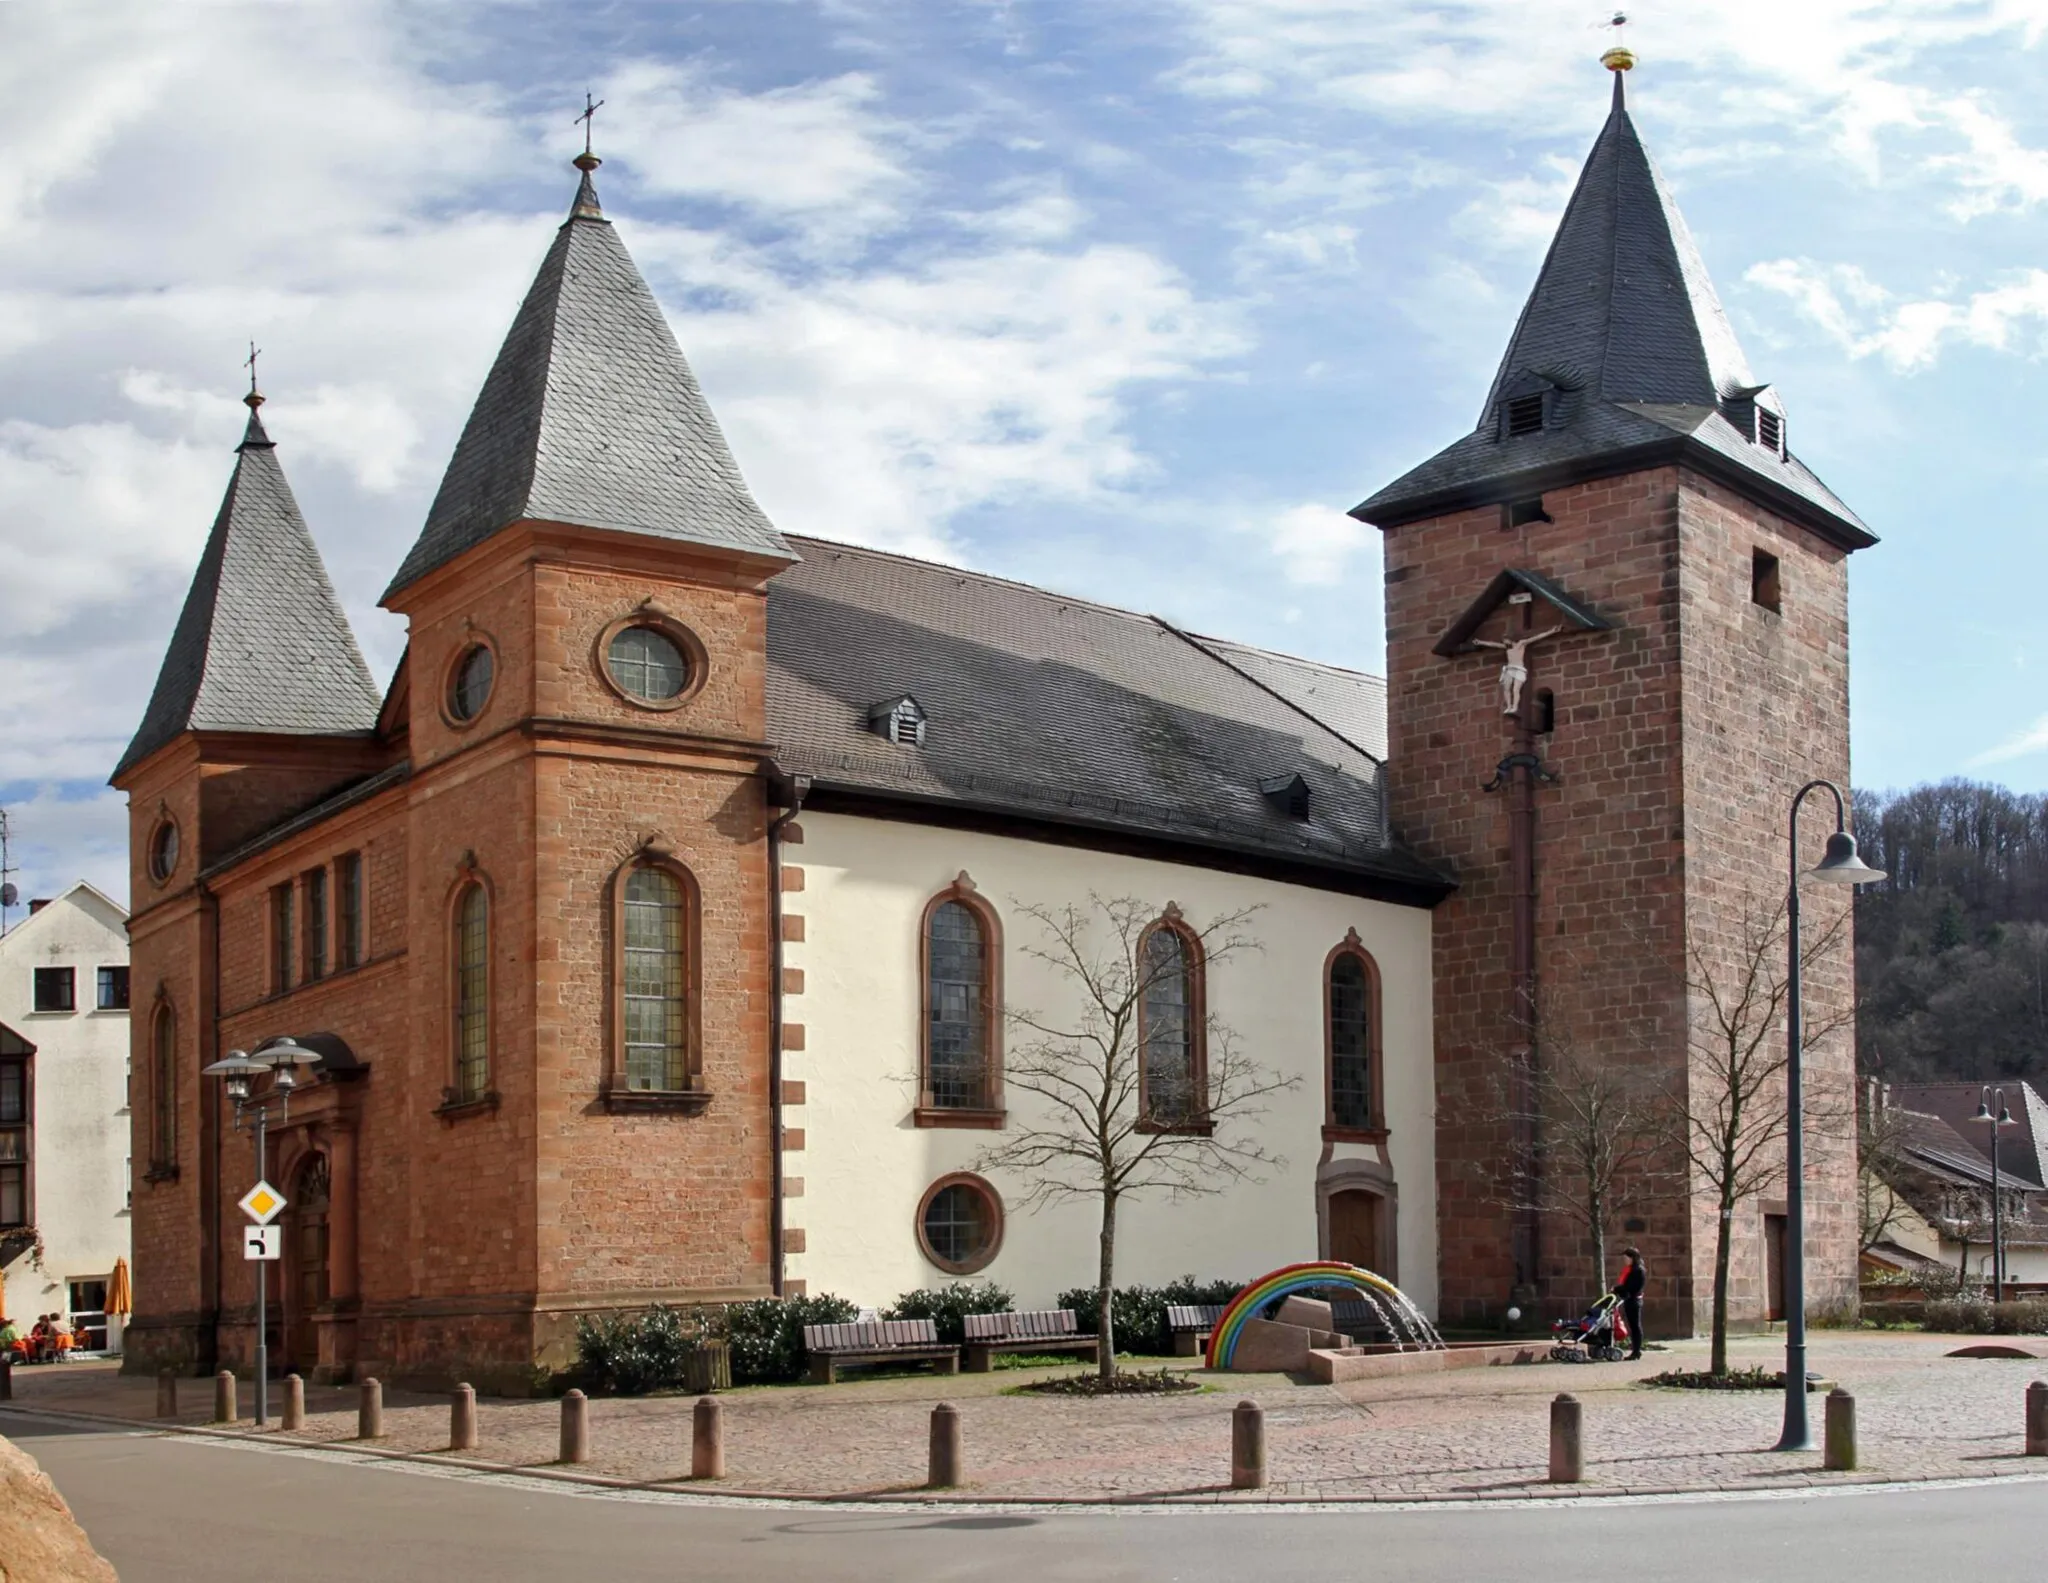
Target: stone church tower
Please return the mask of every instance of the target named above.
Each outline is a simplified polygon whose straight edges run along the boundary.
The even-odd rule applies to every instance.
[[[1396,837],[1457,873],[1461,888],[1434,913],[1437,1098],[1443,1321],[1497,1323],[1512,1302],[1545,1314],[1577,1307],[1603,1287],[1585,1238],[1558,1217],[1502,1209],[1504,1164],[1556,1170],[1544,1119],[1529,1124],[1515,1099],[1519,1051],[1538,1069],[1623,1064],[1697,1108],[1712,1101],[1697,1045],[1708,979],[1726,988],[1783,904],[1789,798],[1817,775],[1846,785],[1848,766],[1847,556],[1876,539],[1789,449],[1786,407],[1749,368],[1687,228],[1628,115],[1617,69],[1612,112],[1590,155],[1472,432],[1365,501],[1352,514],[1385,530],[1391,814]],[[1717,1213],[1695,1172],[1631,1209],[1609,1242],[1639,1244],[1650,1263],[1650,1324],[1688,1332],[1708,1319]],[[1814,1146],[1808,1169],[1808,1293],[1816,1305],[1854,1292],[1856,1258],[1853,1148]],[[1735,1208],[1731,1310],[1738,1323],[1762,1319],[1773,1301],[1784,1204],[1768,1197]],[[1853,1044],[1845,1029],[1809,1056],[1809,1096],[1816,1113],[1851,1105]],[[1807,978],[1816,1024],[1847,1016],[1851,957],[1846,929]],[[1782,944],[1760,959],[1767,974],[1782,976]],[[1843,903],[1817,897],[1820,930]]]

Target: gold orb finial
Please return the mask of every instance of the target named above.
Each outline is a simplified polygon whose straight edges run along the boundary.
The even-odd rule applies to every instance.
[[[1617,45],[1604,52],[1601,58],[1601,63],[1612,72],[1625,72],[1633,68],[1636,63],[1636,56],[1626,47]]]

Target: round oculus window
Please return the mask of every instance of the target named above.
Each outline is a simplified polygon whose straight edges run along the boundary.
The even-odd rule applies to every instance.
[[[605,660],[613,682],[630,697],[651,703],[666,704],[680,696],[690,681],[689,663],[681,647],[665,633],[651,626],[635,625],[622,628],[610,639]]]
[[[993,1189],[976,1177],[961,1176],[943,1180],[927,1196],[920,1209],[917,1228],[920,1244],[928,1259],[952,1273],[968,1273],[981,1269],[993,1259],[1001,1241],[1002,1211]]]
[[[173,820],[165,819],[157,825],[151,836],[148,851],[149,872],[154,881],[161,884],[175,872],[179,856],[179,831]]]
[[[450,716],[458,722],[469,722],[480,714],[490,697],[494,676],[494,654],[487,645],[477,643],[464,652],[451,677],[447,705]]]

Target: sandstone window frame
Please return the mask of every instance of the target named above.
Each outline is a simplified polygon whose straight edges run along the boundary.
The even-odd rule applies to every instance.
[[[606,887],[609,925],[608,960],[607,1053],[600,1097],[610,1110],[700,1112],[712,1098],[703,1081],[701,887],[689,866],[670,853],[644,847],[615,870]],[[682,1063],[683,1086],[647,1089],[631,1087],[627,1033],[627,894],[634,876],[644,871],[658,872],[679,888]]]
[[[306,984],[316,983],[327,977],[330,970],[331,929],[328,911],[330,891],[328,874],[325,866],[315,866],[300,874],[298,885],[301,904],[301,981]]]
[[[150,1015],[148,1055],[149,1160],[144,1179],[152,1183],[176,1180],[179,1174],[177,1120],[177,1012],[169,997],[161,994]]]
[[[912,1119],[915,1127],[999,1129],[1007,1122],[1003,1088],[1003,933],[999,916],[964,872],[954,882],[929,898],[919,920],[919,1041],[918,1096]],[[980,1104],[968,1106],[940,1104],[934,1091],[932,1066],[933,1011],[935,1007],[933,929],[945,906],[960,906],[980,927],[983,953],[982,1002],[981,1010],[983,1079]]]
[[[1325,1116],[1321,1135],[1325,1142],[1385,1143],[1389,1135],[1384,1102],[1384,1004],[1381,973],[1375,959],[1353,927],[1327,955],[1322,967],[1325,1098]],[[1368,1105],[1366,1124],[1340,1121],[1337,1112],[1337,1043],[1335,976],[1340,963],[1354,962],[1362,973],[1365,1000],[1364,1035]]]
[[[449,892],[445,925],[448,954],[447,1082],[439,1111],[444,1114],[496,1107],[499,1098],[494,1088],[492,930],[495,907],[494,890],[484,872],[473,867],[466,869]]]
[[[295,927],[297,898],[295,883],[289,879],[271,887],[266,895],[269,910],[268,929],[270,944],[270,979],[272,996],[280,996],[290,992],[294,985],[296,931]]]
[[[593,660],[598,676],[616,698],[638,711],[671,712],[683,708],[703,690],[710,669],[708,649],[696,632],[665,610],[649,602],[613,619],[599,633],[594,643]],[[677,648],[686,670],[680,690],[669,698],[646,697],[630,689],[613,671],[612,646],[628,629],[643,628],[661,635]]]
[[[1206,956],[1199,935],[1184,922],[1177,906],[1172,903],[1140,933],[1135,956],[1137,1015],[1135,1020],[1138,1088],[1138,1129],[1142,1131],[1171,1131],[1202,1135],[1213,1133],[1213,1121],[1208,1113]],[[1150,1071],[1154,1028],[1153,991],[1159,983],[1150,964],[1153,940],[1167,933],[1179,943],[1182,954],[1178,976],[1183,986],[1181,1016],[1184,1028],[1189,1087],[1194,1101],[1188,1115],[1163,1119],[1153,1112]]]
[[[181,837],[177,820],[166,810],[161,812],[150,833],[147,845],[147,874],[152,883],[159,888],[165,886],[176,873],[180,855]]]
[[[912,1225],[920,1255],[937,1269],[952,1276],[974,1275],[987,1268],[1000,1254],[1006,1228],[1006,1212],[999,1192],[983,1177],[969,1170],[944,1174],[930,1184],[919,1200]],[[927,1220],[940,1196],[953,1189],[965,1191],[980,1199],[987,1229],[983,1244],[962,1259],[944,1255],[932,1243]]]
[[[352,850],[338,855],[334,860],[333,888],[335,901],[335,971],[343,972],[362,966],[368,957],[366,873],[361,850]]]
[[[485,714],[494,700],[499,674],[499,657],[495,641],[488,633],[471,626],[449,658],[438,693],[439,710],[445,723],[455,730],[468,730]],[[479,663],[486,668],[479,683],[477,673]]]

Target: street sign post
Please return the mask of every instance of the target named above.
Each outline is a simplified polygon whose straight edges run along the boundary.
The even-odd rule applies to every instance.
[[[266,1181],[260,1180],[238,1201],[238,1205],[256,1226],[268,1226],[287,1205],[286,1198]]]
[[[255,1225],[245,1229],[243,1249],[245,1259],[251,1261],[275,1261],[281,1259],[281,1227],[273,1225]]]

